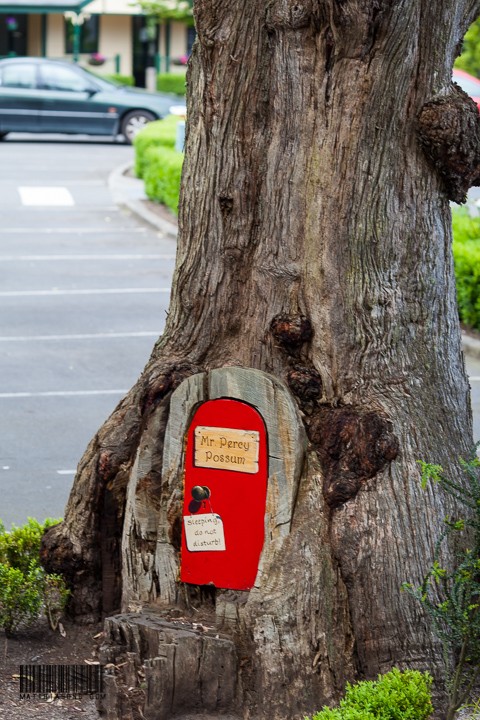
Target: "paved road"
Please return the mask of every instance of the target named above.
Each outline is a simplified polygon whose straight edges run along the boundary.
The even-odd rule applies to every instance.
[[[23,523],[29,515],[40,519],[62,516],[77,463],[91,437],[139,375],[164,324],[174,260],[175,243],[114,205],[107,183],[110,171],[134,158],[132,147],[111,142],[26,140],[12,134],[0,147],[0,274],[0,517],[6,525]]]

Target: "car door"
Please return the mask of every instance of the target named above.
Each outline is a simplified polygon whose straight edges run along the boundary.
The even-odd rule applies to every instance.
[[[43,100],[40,112],[40,126],[44,132],[82,133],[93,134],[113,134],[118,116],[107,103],[102,102],[98,89],[81,71],[59,64],[49,63],[41,66],[39,83],[43,94]]]
[[[41,92],[37,86],[37,64],[28,62],[7,62],[0,67],[0,132],[37,132],[39,128],[39,114],[42,103]]]

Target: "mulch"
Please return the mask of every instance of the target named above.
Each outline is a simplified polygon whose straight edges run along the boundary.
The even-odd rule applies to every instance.
[[[41,720],[99,720],[100,716],[96,708],[95,700],[87,696],[79,696],[71,698],[61,696],[42,698],[27,696],[21,699],[19,673],[20,665],[34,664],[75,665],[86,665],[98,662],[98,646],[101,641],[102,625],[76,625],[65,621],[63,624],[65,635],[51,631],[43,617],[33,626],[20,631],[13,637],[6,638],[0,630],[0,718],[7,720],[25,720],[30,717]]]

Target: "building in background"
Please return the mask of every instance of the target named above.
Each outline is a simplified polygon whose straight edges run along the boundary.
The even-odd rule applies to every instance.
[[[152,29],[145,16],[128,0],[50,0],[46,2],[39,0],[0,0],[0,56],[41,56],[53,58],[73,59],[84,64],[96,65],[101,73],[117,73],[134,76],[136,86],[145,87],[145,68],[154,66],[160,72],[182,70],[182,61],[189,55],[195,35],[194,29],[181,22],[166,22]]]

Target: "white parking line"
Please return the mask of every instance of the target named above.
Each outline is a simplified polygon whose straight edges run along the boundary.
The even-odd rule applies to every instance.
[[[126,254],[124,255],[116,254],[104,255],[91,255],[25,255],[21,256],[9,255],[0,256],[0,262],[24,262],[59,261],[110,261],[155,260],[175,260],[175,254]]]
[[[480,376],[469,376],[469,380],[473,382],[480,382]]]
[[[0,336],[0,342],[19,342],[42,341],[59,341],[74,340],[97,339],[115,339],[119,338],[123,339],[134,338],[159,337],[162,332],[154,331],[140,331],[138,332],[96,333],[75,334],[53,335],[14,336]]]
[[[118,235],[127,233],[131,235],[139,233],[145,233],[149,230],[145,227],[124,228],[126,227],[107,227],[105,226],[94,228],[77,227],[59,227],[36,228],[32,229],[32,227],[28,228],[17,227],[9,228],[2,227],[2,234],[32,234],[33,231],[35,235],[42,234],[77,234],[77,235],[106,233]]]
[[[8,298],[9,297],[33,297],[56,296],[77,296],[127,294],[169,293],[172,288],[115,288],[93,289],[69,289],[61,290],[56,288],[49,290],[4,291],[0,292],[0,297]]]
[[[57,474],[62,475],[74,475],[76,474],[76,470],[57,470]]]
[[[74,198],[66,187],[54,186],[22,186],[18,188],[22,204],[26,206],[47,206],[51,207],[60,206],[75,206]]]
[[[75,391],[57,391],[33,392],[0,393],[0,399],[6,399],[30,398],[41,397],[70,397],[91,396],[114,395],[124,395],[129,391],[124,389],[114,389],[110,390],[97,390]]]

